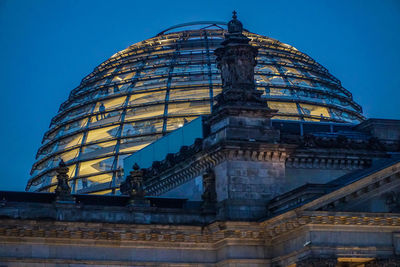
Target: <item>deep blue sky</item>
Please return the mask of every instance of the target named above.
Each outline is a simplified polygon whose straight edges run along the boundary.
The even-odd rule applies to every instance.
[[[287,1],[187,1],[128,1],[72,0],[66,1],[46,0],[0,0],[0,86],[1,90],[0,107],[2,119],[1,128],[2,151],[0,155],[0,190],[24,190],[36,152],[53,116],[57,113],[59,105],[66,100],[71,90],[79,85],[81,79],[92,71],[95,67],[115,53],[134,43],[152,37],[167,27],[180,23],[203,20],[229,21],[233,9],[238,10],[238,16],[246,28],[253,32],[271,37],[292,45],[309,55],[324,66],[334,75],[342,81],[343,86],[352,92],[355,100],[364,107],[364,116],[400,119],[399,101],[400,97],[400,0]]]

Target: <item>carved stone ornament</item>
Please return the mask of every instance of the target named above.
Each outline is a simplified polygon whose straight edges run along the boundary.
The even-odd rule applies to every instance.
[[[57,185],[55,191],[57,201],[62,202],[67,202],[74,201],[74,199],[71,194],[71,189],[68,183],[69,178],[68,176],[68,172],[69,170],[63,160],[61,160],[57,169],[56,168],[57,176]]]
[[[307,134],[303,136],[290,134],[281,134],[281,141],[285,143],[291,144],[295,144],[305,148],[333,148],[356,149],[374,150],[383,151],[390,150],[390,148],[381,143],[379,140],[373,137],[368,139],[363,138],[349,138],[344,135],[336,134],[338,135],[324,136],[319,136],[315,134]]]
[[[391,258],[387,259],[376,259],[370,262],[364,264],[366,265],[363,266],[368,267],[399,267],[400,265],[400,258]]]
[[[222,84],[224,88],[233,88],[242,89],[243,87],[248,90],[254,89],[254,68],[256,65],[257,48],[253,47],[249,45],[241,45],[236,45],[217,49],[216,53],[217,57],[218,67],[220,69],[221,73]]]
[[[308,258],[301,260],[300,261],[296,263],[296,267],[336,267],[337,265],[337,259],[335,258],[318,258],[314,257],[312,258]]]
[[[228,24],[228,32],[231,34],[237,33],[241,33],[243,31],[243,27],[242,23],[238,20],[237,19],[237,12],[235,11],[231,12],[233,13],[232,19]]]
[[[237,19],[236,12],[233,13],[233,18],[228,24],[228,33],[225,34],[225,39],[222,43],[222,47],[215,50],[215,54],[217,57],[217,66],[221,72],[222,87],[223,89],[220,95],[216,97],[215,111],[219,110],[223,106],[228,106],[241,108],[246,107],[257,108],[269,110],[267,103],[261,98],[262,92],[255,89],[254,76],[254,68],[257,63],[255,59],[259,49],[249,44],[250,39],[248,38],[242,33],[243,29],[242,23]]]
[[[147,202],[145,198],[146,193],[144,189],[144,180],[143,169],[142,171],[136,162],[133,167],[133,172],[132,170],[123,183],[121,183],[120,189],[121,193],[129,195],[131,199],[130,204],[144,204]]]

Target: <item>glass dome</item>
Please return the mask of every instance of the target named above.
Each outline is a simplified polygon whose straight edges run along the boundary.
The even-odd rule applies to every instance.
[[[69,168],[70,183],[74,193],[116,194],[122,178],[122,162],[125,157],[142,148],[171,131],[201,115],[210,113],[214,97],[221,92],[220,76],[213,51],[219,46],[226,31],[226,24],[215,22],[201,22],[184,24],[169,28],[156,36],[130,46],[126,49],[115,54],[82,80],[81,84],[72,91],[67,101],[61,104],[58,114],[52,119],[50,128],[45,134],[36,158],[26,190],[30,191],[51,192],[55,189],[56,177],[55,169],[60,159],[64,160]],[[260,48],[255,73],[256,85],[271,108],[279,110],[279,114],[273,119],[334,122],[345,123],[357,123],[363,120],[361,107],[353,101],[351,93],[342,87],[340,81],[334,77],[322,66],[305,54],[293,47],[268,37],[245,31],[244,34],[251,39],[251,44]]]

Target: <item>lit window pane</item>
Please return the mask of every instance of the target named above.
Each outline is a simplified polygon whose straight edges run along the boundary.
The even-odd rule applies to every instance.
[[[61,149],[65,149],[81,144],[83,136],[83,134],[81,133],[76,135],[75,135],[65,138],[61,139],[58,143],[58,145],[56,151],[63,150]]]
[[[144,118],[149,118],[158,116],[163,115],[164,111],[164,105],[149,105],[151,106],[146,106],[128,109],[127,111],[125,120],[136,120]]]
[[[65,163],[66,162],[76,159],[79,154],[79,149],[75,149],[68,151],[58,155],[55,157],[56,161],[58,161],[62,159]]]
[[[124,128],[123,131],[122,136],[131,136],[148,134],[152,134],[157,133],[162,131],[163,120],[151,120],[149,121],[141,121],[130,123],[128,123],[124,124]]]
[[[114,111],[102,113],[98,113],[94,116],[91,117],[91,122],[90,126],[91,128],[99,125],[104,125],[109,123],[118,122],[121,120],[122,110],[116,110]]]
[[[155,91],[157,92],[152,92],[136,94],[131,95],[129,105],[136,105],[146,103],[151,103],[156,102],[165,101],[165,97],[166,93],[165,91]]]
[[[78,194],[82,192],[84,193],[86,192],[81,190],[83,189],[83,190],[92,186],[93,186],[104,183],[109,182],[112,180],[113,174],[111,173],[108,173],[104,174],[92,176],[85,178],[81,178],[77,180],[77,184],[76,189]]]
[[[114,76],[112,80],[112,82],[118,82],[131,79],[135,74],[135,72],[128,72],[130,73],[126,73]]]
[[[187,115],[196,114],[206,114],[210,112],[210,108],[208,105],[209,102],[201,101],[197,102],[193,102],[179,103],[172,103],[168,104],[168,114],[171,115],[183,114]]]
[[[115,137],[118,130],[119,126],[110,126],[112,127],[107,127],[99,129],[89,131],[87,136],[86,143],[91,143],[89,142],[104,140],[109,139]]]
[[[184,88],[186,89],[175,89],[170,91],[170,95],[169,99],[170,101],[175,100],[186,100],[188,99],[193,100],[200,99],[209,98],[210,94],[210,89],[207,87],[199,87],[201,88],[190,89]]]
[[[305,104],[299,103],[301,104],[299,104],[304,115],[317,116],[319,117],[330,118],[330,114],[329,113],[328,108],[321,106],[317,106]]]
[[[86,126],[88,121],[88,118],[84,118],[84,119],[72,122],[66,125],[65,125],[63,134],[70,133],[80,129]]]
[[[186,118],[169,118],[167,121],[167,131],[172,131],[183,126],[191,121],[197,117],[188,117]]]
[[[82,150],[81,154],[80,155],[80,160],[84,160],[94,158],[100,155],[106,155],[114,153],[115,149],[116,141],[109,141],[111,142],[106,142],[89,145],[85,146]]]
[[[114,98],[111,99],[102,101],[97,103],[95,110],[95,112],[100,112],[108,110],[117,108],[122,106],[122,105],[126,100],[126,96],[122,97]]]
[[[113,161],[113,157],[108,157],[110,158],[104,158],[83,162],[81,162],[79,168],[79,175],[81,176],[95,173],[105,171],[111,169],[111,168]]]
[[[298,114],[298,110],[296,104],[296,103],[275,102],[270,101],[269,100],[268,104],[271,109],[278,109],[278,112],[281,113]]]

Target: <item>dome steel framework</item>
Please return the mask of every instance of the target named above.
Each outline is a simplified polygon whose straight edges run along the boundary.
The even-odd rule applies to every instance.
[[[213,22],[201,22],[185,24],[169,28],[154,37],[130,46],[126,49],[117,53],[100,65],[90,74],[84,78],[79,86],[71,92],[68,100],[61,105],[58,114],[52,119],[50,128],[45,134],[31,172],[31,176],[26,189],[30,191],[53,192],[56,182],[55,169],[60,159],[64,160],[69,168],[70,183],[74,193],[86,193],[115,194],[121,180],[123,158],[197,117],[211,112],[214,97],[221,92],[220,76],[213,51],[219,46],[226,31],[225,23]],[[342,87],[340,81],[331,75],[325,68],[303,53],[291,46],[267,37],[245,31],[244,34],[251,39],[251,44],[259,47],[255,77],[257,89],[263,91],[263,96],[271,108],[280,110],[274,119],[316,121],[347,123],[357,123],[363,120],[361,107],[353,101],[351,93]]]

